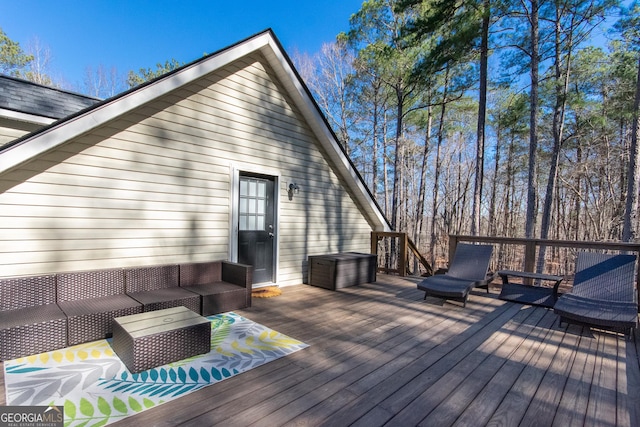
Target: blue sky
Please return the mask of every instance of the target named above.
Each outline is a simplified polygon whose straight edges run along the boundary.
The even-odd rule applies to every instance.
[[[315,1],[306,0],[242,1],[216,0],[173,1],[167,0],[24,0],[18,1],[0,0],[0,27],[13,40],[19,42],[23,49],[36,37],[52,54],[51,74],[54,78],[61,77],[72,85],[80,85],[87,67],[116,67],[119,73],[146,68],[155,68],[155,64],[171,59],[186,63],[201,57],[204,53],[211,53],[268,28],[272,28],[289,54],[298,51],[312,54],[318,51],[323,43],[333,41],[339,32],[348,30],[350,16],[359,10],[363,0],[343,0]]]

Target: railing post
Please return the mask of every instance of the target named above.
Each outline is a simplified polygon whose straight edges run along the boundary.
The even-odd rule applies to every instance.
[[[407,233],[400,233],[398,236],[400,245],[398,259],[398,268],[399,274],[402,278],[406,276],[406,270],[408,257],[407,250]]]
[[[525,243],[524,266],[524,271],[529,272],[534,272],[535,266],[535,257],[537,242],[536,240],[529,240]]]
[[[537,244],[537,240],[529,240],[525,243],[524,266],[524,272],[535,272],[535,257]],[[531,285],[532,283],[532,279],[526,278],[522,280],[524,284]]]

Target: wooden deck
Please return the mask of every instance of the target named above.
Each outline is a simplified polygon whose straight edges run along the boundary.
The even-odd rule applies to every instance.
[[[551,310],[500,301],[494,288],[489,296],[482,290],[473,291],[465,309],[458,303],[429,298],[425,302],[415,286],[416,280],[380,275],[376,283],[332,291],[304,285],[286,288],[280,297],[253,300],[253,307],[237,313],[310,344],[309,348],[112,425],[167,426],[301,426],[377,426],[381,425],[540,426],[640,426],[640,397],[639,336],[628,342],[620,335],[558,324],[558,320]],[[3,392],[0,403],[4,403],[4,379],[0,377]]]

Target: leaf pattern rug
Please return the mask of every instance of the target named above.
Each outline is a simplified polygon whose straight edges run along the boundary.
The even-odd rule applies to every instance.
[[[307,347],[304,343],[275,331],[236,314],[231,312],[208,317],[212,328],[212,352],[196,356],[135,374],[131,374],[112,349],[110,340],[102,340],[4,362],[7,405],[56,405],[64,407],[65,426],[100,426],[121,420],[127,417],[251,369]]]

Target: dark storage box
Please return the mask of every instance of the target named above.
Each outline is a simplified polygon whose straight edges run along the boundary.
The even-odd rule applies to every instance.
[[[333,290],[360,284],[374,282],[376,281],[376,255],[351,252],[325,255],[309,256],[309,284],[311,285]]]

